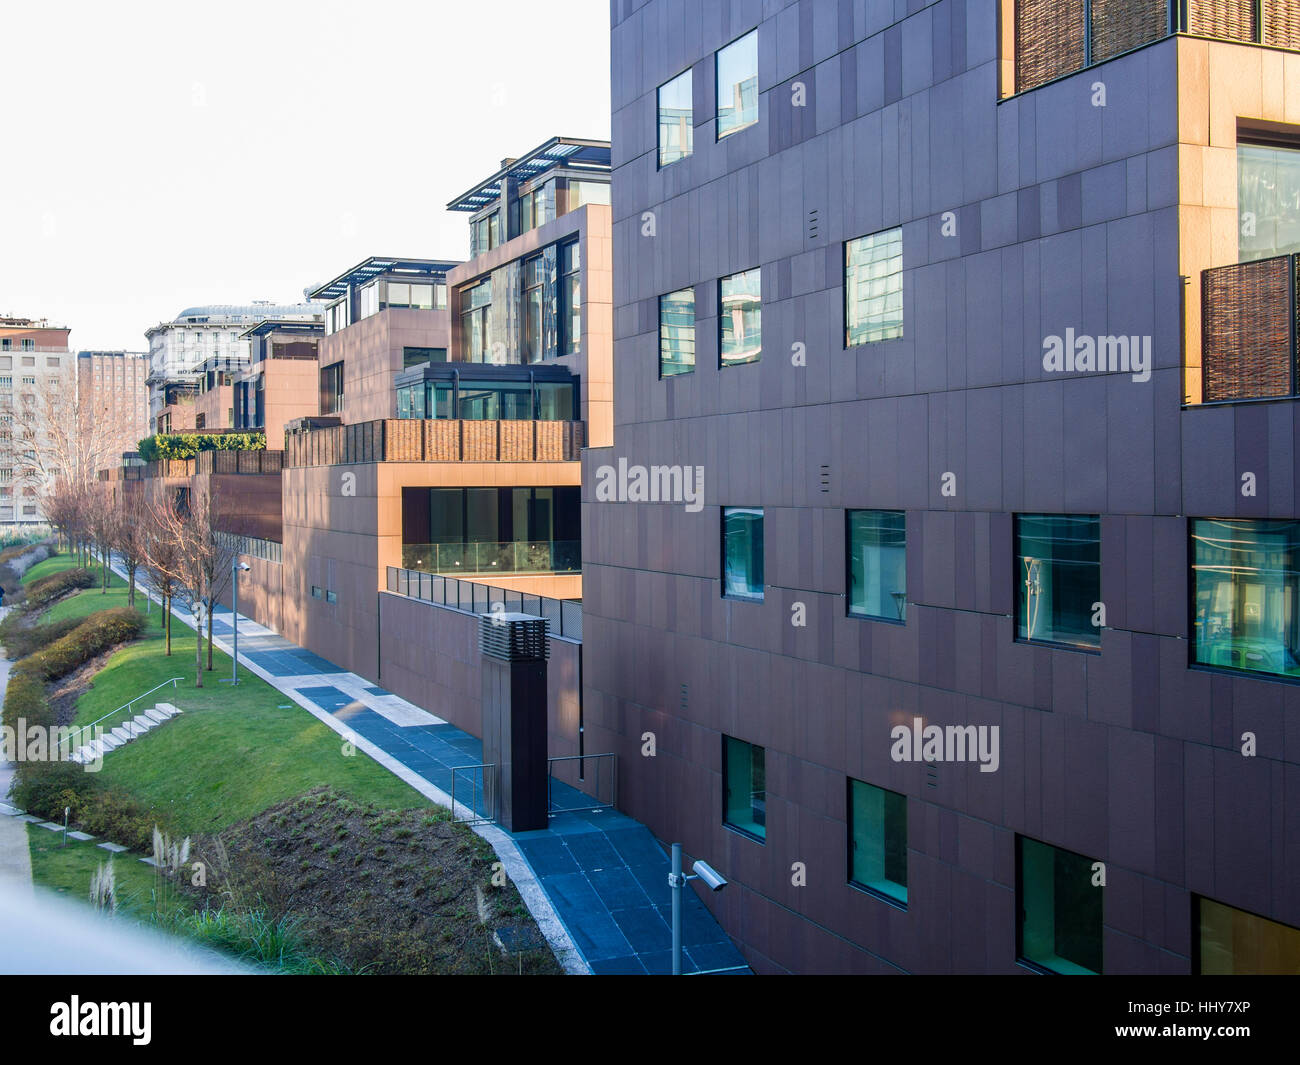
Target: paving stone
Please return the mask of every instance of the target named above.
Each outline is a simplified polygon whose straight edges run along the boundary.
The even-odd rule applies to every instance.
[[[70,838],[85,842],[94,840],[96,837],[87,833],[79,831],[70,831],[68,834]]]
[[[41,822],[40,827],[53,831],[62,831],[64,826],[54,822],[46,821],[48,822]]]
[[[124,846],[110,842],[105,842],[97,845],[100,849],[104,849],[114,854],[125,852],[128,849]]]

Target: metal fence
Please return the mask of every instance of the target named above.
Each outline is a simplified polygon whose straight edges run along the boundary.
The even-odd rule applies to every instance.
[[[581,572],[581,541],[513,541],[427,544],[403,544],[403,568],[442,574],[459,572],[466,574],[522,573],[531,574],[552,573],[559,574]]]
[[[617,802],[617,755],[611,752],[597,754],[548,757],[548,815],[612,808]],[[569,763],[578,762],[578,781],[592,790],[588,792],[555,776],[556,763]]]
[[[498,815],[497,765],[489,763],[451,767],[451,807],[454,822],[465,824],[481,824],[495,821]],[[469,812],[468,816],[462,816],[458,809],[458,804],[464,806]],[[457,784],[458,779],[465,781],[459,787],[459,799]]]
[[[582,642],[582,613],[580,600],[561,600],[450,577],[390,566],[387,570],[387,591],[473,614],[490,613],[498,609],[548,618],[550,635]]]
[[[218,531],[214,536],[223,549],[234,550],[239,554],[260,559],[277,564],[282,564],[283,545],[279,542]]]

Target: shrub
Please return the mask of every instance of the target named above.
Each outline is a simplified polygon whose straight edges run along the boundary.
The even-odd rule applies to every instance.
[[[94,570],[87,568],[75,568],[62,571],[36,580],[25,586],[27,601],[30,607],[41,607],[72,590],[94,587],[100,577]]]
[[[85,619],[81,617],[72,617],[49,623],[26,626],[22,624],[22,615],[11,613],[0,622],[0,638],[10,659],[15,661],[27,657],[41,648],[54,643],[77,628]]]
[[[194,458],[200,451],[233,450],[264,450],[266,446],[266,435],[262,432],[206,434],[200,433],[174,434],[156,434],[138,441],[138,452],[144,461],[166,460],[185,460]]]
[[[25,720],[29,725],[51,726],[55,724],[54,715],[46,700],[43,684],[35,677],[21,673],[11,675],[6,688],[3,707],[3,724],[17,731],[19,719]]]
[[[12,669],[13,675],[30,675],[42,681],[54,680],[64,676],[114,646],[137,638],[143,629],[144,617],[132,608],[120,607],[97,612],[84,619],[72,630],[46,647],[20,660]]]
[[[146,853],[151,846],[156,819],[143,804],[127,795],[104,784],[96,775],[87,773],[80,764],[65,761],[20,763],[13,788],[14,803],[31,813],[62,824],[65,808],[70,810],[70,822],[89,833]]]

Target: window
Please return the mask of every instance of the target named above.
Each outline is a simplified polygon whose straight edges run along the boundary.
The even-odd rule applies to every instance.
[[[457,392],[457,417],[468,420],[527,420],[532,418],[532,394],[531,383],[527,380],[512,382],[479,382],[461,380]]]
[[[761,272],[758,267],[750,270],[724,277],[719,282],[719,299],[720,363],[723,367],[758,361],[761,350]]]
[[[323,590],[319,586],[311,585],[311,594],[312,598],[317,599],[323,598]]]
[[[896,228],[846,242],[844,270],[845,316],[845,347],[903,337],[902,272],[901,228]]]
[[[499,211],[495,211],[491,214],[471,222],[471,256],[482,254],[498,246],[500,242],[499,221]]]
[[[1300,975],[1300,929],[1293,927],[1202,897],[1194,897],[1197,926],[1195,971],[1201,975]]]
[[[326,308],[326,334],[332,334],[337,332],[348,326],[348,305],[346,298]]]
[[[1195,519],[1191,523],[1193,581],[1193,663],[1283,676],[1300,677],[1300,522],[1291,521]]]
[[[1300,148],[1243,143],[1238,145],[1238,183],[1239,261],[1244,262],[1300,252]]]
[[[12,338],[4,338],[0,340],[0,350],[8,351],[12,349]]]
[[[361,288],[359,301],[360,305],[359,318],[363,319],[377,313],[379,309],[379,286],[377,281],[368,284]]]
[[[559,247],[559,268],[560,340],[559,351],[560,356],[575,354],[580,350],[582,325],[581,316],[581,280],[580,276],[581,258],[578,241],[572,241]]]
[[[479,283],[461,290],[461,310],[462,354],[470,362],[488,362],[492,343],[489,315],[492,298],[492,283],[490,277]]]
[[[758,120],[758,65],[757,30],[754,30],[717,52],[715,59],[717,140],[756,124]]]
[[[60,359],[56,356],[47,357],[47,368],[59,368],[60,364]]]
[[[723,820],[724,824],[760,841],[765,841],[765,748],[723,735],[723,779],[724,801]]]
[[[1017,891],[1018,907],[1017,958],[1043,971],[1065,974],[1102,974],[1102,955],[1103,887],[1094,885],[1093,859],[1021,836],[1017,836]]]
[[[762,508],[724,507],[722,511],[722,545],[724,565],[723,582],[723,596],[762,601],[764,593],[763,514]]]
[[[427,363],[447,363],[447,348],[419,347],[408,347],[403,347],[403,367],[408,368]]]
[[[337,603],[337,594],[331,590],[325,590],[325,600],[329,603]]]
[[[35,346],[34,339],[28,338],[21,339],[21,350],[34,350]],[[25,358],[23,365],[33,365],[35,360],[26,360]]]
[[[658,166],[663,167],[693,154],[693,127],[692,72],[688,70],[658,88],[657,96],[658,116]]]
[[[322,368],[320,372],[320,413],[324,415],[340,413],[343,408],[343,365],[341,361]]]
[[[695,363],[695,300],[693,288],[685,288],[659,297],[660,378],[693,372]]]
[[[611,187],[608,181],[597,181],[570,179],[568,183],[567,208],[569,212],[574,211],[583,206],[589,204],[610,205]]]
[[[542,362],[543,356],[543,292],[544,270],[542,256],[535,256],[524,261],[522,265],[523,325],[524,361],[528,363]]]
[[[1100,627],[1092,621],[1100,599],[1100,518],[1095,515],[1020,515],[1015,518],[1015,534],[1018,590],[1017,637],[1023,640],[1051,642],[1083,649],[1100,648]]]
[[[849,826],[849,878],[851,883],[904,905],[907,901],[907,801],[905,796],[850,778],[848,782]]]
[[[8,388],[12,387],[12,376],[0,376],[0,387]]]
[[[847,514],[848,590],[848,613],[853,616],[868,617],[901,622],[906,620],[906,514],[902,511],[849,510]]]
[[[555,187],[554,181],[548,181],[534,189],[521,195],[518,200],[520,216],[520,232],[523,233],[547,223],[555,217],[554,199]]]
[[[390,281],[387,285],[386,306],[390,308],[402,308],[430,310],[435,308],[435,286],[430,284],[399,283]]]

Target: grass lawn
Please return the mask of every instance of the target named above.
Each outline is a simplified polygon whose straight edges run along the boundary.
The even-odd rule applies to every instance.
[[[46,559],[27,570],[22,578],[22,583],[27,584],[34,580],[76,567],[76,556],[67,554],[60,554]]]
[[[87,842],[69,839],[66,848],[62,846],[63,835],[29,823],[28,836],[34,882],[62,895],[87,902],[91,880],[99,865],[110,858],[110,854],[96,845],[101,841]],[[152,912],[154,894],[159,878],[152,868],[138,861],[140,856],[126,852],[113,857],[113,862],[119,907],[119,911],[143,918]],[[177,895],[172,890],[167,897]]]

